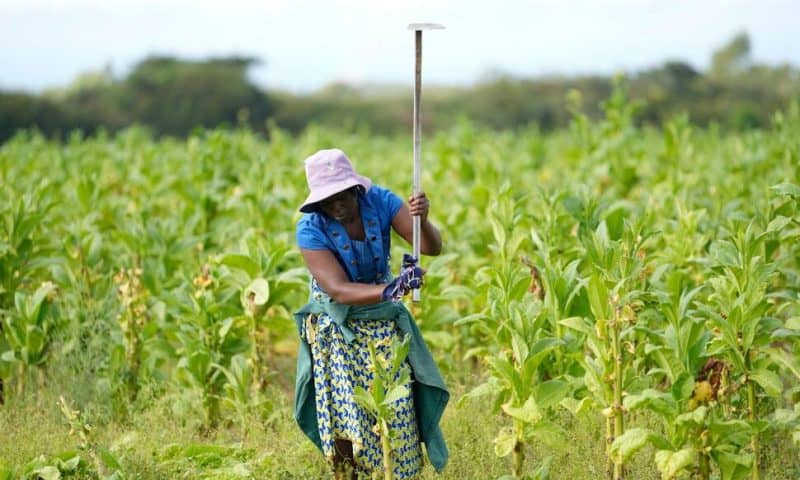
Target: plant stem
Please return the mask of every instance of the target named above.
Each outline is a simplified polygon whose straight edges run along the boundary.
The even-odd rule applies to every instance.
[[[748,379],[747,385],[748,403],[748,417],[751,422],[756,421],[756,414],[755,410],[756,406],[755,389],[755,385],[752,379]],[[751,477],[752,480],[759,480],[759,455],[758,434],[754,433],[751,440],[751,445],[753,452],[753,463]]]
[[[620,337],[620,325],[619,310],[615,309],[613,328],[611,328],[612,340],[612,351],[614,362],[613,404],[612,411],[614,422],[614,439],[619,438],[624,432],[622,401],[623,374],[622,369],[622,353]],[[614,480],[621,480],[623,477],[623,465],[622,460],[614,461]]]
[[[391,456],[391,445],[389,435],[389,429],[386,420],[380,420],[381,424],[381,438],[383,454],[384,472],[384,480],[393,480],[393,466]]]
[[[18,391],[18,398],[22,399],[24,395],[26,380],[26,371],[24,363],[20,363],[18,366],[18,385],[17,383]]]
[[[204,400],[204,404],[206,411],[207,427],[214,429],[218,424],[220,413],[219,396],[218,398],[217,390],[213,384],[211,385],[207,385],[207,389]],[[209,378],[207,381],[212,382]]]
[[[129,399],[132,403],[135,400],[138,393],[138,382],[139,370],[140,346],[138,336],[136,329],[136,319],[133,312],[129,312],[129,322],[128,355],[127,360],[129,369],[128,382],[128,391]]]
[[[45,379],[45,375],[44,366],[40,366],[36,368],[37,380],[37,390],[36,401],[37,407],[41,408],[41,404],[43,395],[40,393],[44,391]]]
[[[708,455],[704,452],[700,452],[699,464],[700,476],[700,480],[709,480],[710,476],[710,464]]]
[[[516,480],[521,480],[523,477],[522,468],[523,470],[524,454],[524,449],[523,451],[524,444],[517,439],[513,451],[513,469],[512,473],[515,479]]]
[[[606,454],[607,458],[606,467],[606,474],[607,478],[612,478],[613,474],[613,463],[611,453],[611,446],[614,440],[613,425],[613,420],[609,415],[606,419]]]
[[[265,386],[267,382],[265,378],[269,368],[274,368],[274,362],[272,349],[269,347],[273,344],[271,336],[271,330],[264,328],[263,354],[263,358],[265,359],[264,365],[268,368],[260,368],[258,373],[259,377],[259,385]]]

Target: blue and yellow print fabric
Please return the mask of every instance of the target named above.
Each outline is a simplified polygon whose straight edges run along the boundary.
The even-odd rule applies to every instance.
[[[356,338],[350,343],[346,342],[339,327],[328,314],[308,315],[304,327],[304,336],[311,348],[312,355],[317,417],[323,452],[327,460],[332,461],[334,454],[334,440],[342,439],[351,441],[357,470],[367,473],[382,470],[382,450],[375,419],[354,400],[354,390],[358,385],[368,391],[374,376],[367,343],[373,343],[379,356],[390,357],[392,340],[402,335],[393,320],[347,320]],[[423,457],[418,433],[410,381],[407,385],[409,395],[394,402],[395,415],[388,426],[393,433],[392,445],[393,449],[392,456],[395,478],[404,479],[413,478],[421,472]],[[318,287],[313,289],[314,296],[326,296]]]

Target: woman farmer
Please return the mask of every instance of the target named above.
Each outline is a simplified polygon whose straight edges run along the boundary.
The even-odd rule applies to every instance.
[[[407,255],[401,274],[392,279],[389,264],[391,228],[410,243],[412,238],[412,215],[421,216],[421,254],[439,255],[442,245],[439,231],[428,219],[429,203],[424,193],[411,197],[408,206],[395,194],[355,172],[349,159],[340,149],[317,151],[304,162],[310,193],[300,209],[304,214],[297,223],[297,242],[311,275],[309,303],[294,315],[301,338],[298,360],[295,403],[295,417],[301,429],[321,450],[339,478],[378,471],[382,463],[381,441],[373,417],[354,400],[354,389],[359,386],[369,391],[373,369],[368,347],[371,342],[383,356],[391,354],[389,346],[394,338],[409,337],[410,348],[407,360],[412,373],[407,396],[393,403],[395,418],[388,424],[393,436],[391,457],[395,478],[414,478],[422,469],[424,444],[430,463],[439,471],[445,466],[448,453],[439,425],[449,394],[413,319],[400,300],[413,288],[421,286],[423,271],[416,266],[416,259]]]

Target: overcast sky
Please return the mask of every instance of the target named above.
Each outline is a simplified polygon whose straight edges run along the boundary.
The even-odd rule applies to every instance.
[[[0,0],[0,88],[34,90],[67,85],[78,73],[110,65],[115,75],[121,76],[148,54],[169,54],[191,59],[232,54],[256,56],[265,62],[251,73],[257,84],[307,93],[333,81],[411,84],[413,63],[412,34],[405,29],[410,22],[432,22],[444,24],[447,30],[426,33],[424,40],[423,82],[470,85],[491,71],[526,76],[545,74],[607,73],[656,65],[667,59],[684,59],[699,68],[706,68],[711,52],[740,30],[749,32],[755,60],[773,64],[789,62],[800,66],[800,0],[502,0],[480,1],[456,0],[222,0]]]

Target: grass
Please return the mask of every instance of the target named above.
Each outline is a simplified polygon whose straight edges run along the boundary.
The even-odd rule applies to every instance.
[[[251,413],[246,419],[247,431],[232,424],[210,431],[202,431],[190,408],[183,413],[175,407],[182,402],[181,393],[145,390],[124,422],[116,418],[94,398],[83,395],[88,400],[82,406],[72,401],[73,408],[81,408],[90,424],[97,445],[112,452],[121,462],[129,479],[203,479],[254,478],[287,479],[332,478],[322,456],[297,428],[292,417],[292,393],[276,385],[266,394],[271,401],[264,411]],[[92,385],[88,377],[65,384],[51,381],[44,390],[21,400],[12,398],[0,411],[0,429],[3,439],[0,443],[0,463],[21,471],[24,466],[41,455],[48,459],[62,452],[76,449],[79,443],[57,406],[57,397],[78,398]],[[501,417],[491,413],[487,401],[480,399],[468,399],[459,405],[457,401],[467,390],[467,385],[451,384],[452,399],[441,422],[450,452],[449,464],[440,475],[426,464],[422,479],[451,479],[496,478],[510,472],[509,460],[495,457],[492,440],[504,423]],[[603,421],[595,417],[573,417],[565,412],[558,420],[568,433],[568,449],[558,452],[537,444],[526,451],[526,468],[531,472],[536,461],[552,454],[551,475],[552,479],[604,479],[605,467]],[[800,465],[796,450],[786,435],[776,434],[765,439],[763,479],[798,479]],[[652,460],[653,450],[646,448],[634,456],[629,466],[627,479],[659,479]],[[657,428],[650,418],[636,418],[636,424]]]

